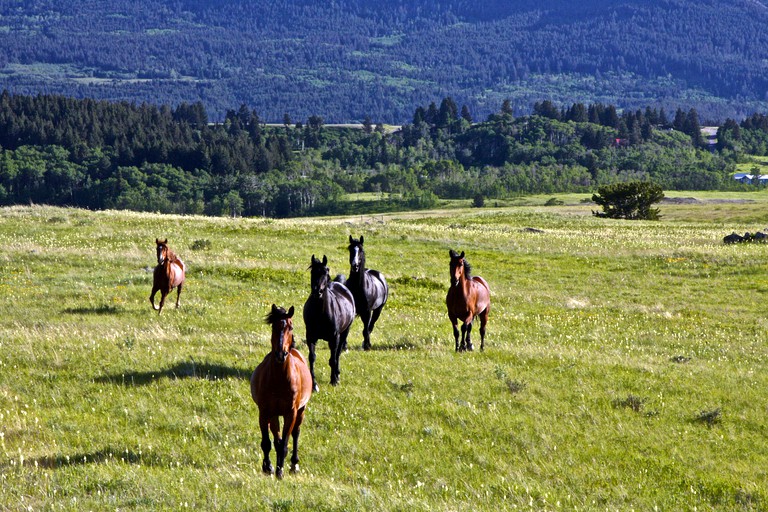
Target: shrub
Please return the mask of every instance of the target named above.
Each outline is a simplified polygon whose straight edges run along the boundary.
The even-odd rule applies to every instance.
[[[633,182],[619,183],[598,187],[598,193],[592,196],[592,201],[603,207],[603,212],[593,211],[593,215],[600,217],[621,218],[632,220],[658,220],[660,217],[658,208],[650,207],[655,203],[661,201],[664,197],[662,189],[659,185],[650,182],[634,181]]]

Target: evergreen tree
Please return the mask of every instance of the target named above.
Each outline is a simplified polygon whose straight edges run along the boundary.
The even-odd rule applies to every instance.
[[[467,105],[462,105],[461,112],[461,118],[465,120],[467,123],[471,125],[473,121],[470,111]]]

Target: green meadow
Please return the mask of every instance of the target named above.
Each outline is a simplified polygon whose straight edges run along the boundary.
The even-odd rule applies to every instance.
[[[494,510],[767,510],[768,498],[768,245],[722,245],[723,235],[768,229],[768,193],[688,193],[661,204],[661,222],[629,222],[594,218],[583,196],[537,197],[483,209],[457,205],[434,211],[288,220],[214,218],[29,206],[0,208],[0,510],[168,510],[345,511],[349,510],[446,511]],[[269,328],[262,322],[272,303],[300,310],[309,293],[309,258],[326,254],[333,273],[348,273],[347,236],[365,235],[367,264],[387,275],[391,296],[372,335],[373,351],[363,352],[360,320],[353,323],[348,352],[341,355],[341,385],[330,387],[327,342],[319,343],[316,371],[321,390],[309,402],[300,440],[300,473],[281,480],[262,475],[256,407],[249,396],[249,375],[269,350]],[[492,303],[485,352],[456,353],[444,302],[448,284],[448,249],[464,250],[475,272],[491,284]],[[175,290],[160,316],[149,305],[156,237],[165,238],[190,267],[179,310],[173,308]],[[294,325],[299,350],[307,354],[300,312]]]

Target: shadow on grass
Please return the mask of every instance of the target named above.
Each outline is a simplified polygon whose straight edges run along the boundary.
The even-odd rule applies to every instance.
[[[404,341],[392,343],[377,343],[372,340],[370,351],[372,352],[383,351],[406,351],[415,350],[419,348],[416,344]],[[362,344],[358,344],[350,346],[348,342],[347,347],[348,351],[358,351],[363,352]]]
[[[146,385],[161,379],[179,379],[192,378],[213,381],[231,378],[242,379],[249,379],[254,368],[237,368],[215,364],[200,363],[192,361],[178,363],[170,368],[155,371],[137,372],[130,372],[99,377],[95,381],[99,383],[105,383],[118,384],[126,386],[139,386]]]
[[[41,457],[33,459],[24,459],[24,466],[39,467],[48,469],[52,469],[90,464],[96,464],[108,462],[115,462],[138,465],[153,466],[167,466],[171,461],[167,460],[155,453],[145,453],[140,450],[136,451],[129,449],[123,449],[123,450],[108,448],[97,451],[88,453],[79,453],[72,455],[65,455],[61,454]]]
[[[89,315],[112,315],[121,313],[121,308],[110,305],[100,305],[102,306],[92,307],[66,308],[62,311],[66,314]]]

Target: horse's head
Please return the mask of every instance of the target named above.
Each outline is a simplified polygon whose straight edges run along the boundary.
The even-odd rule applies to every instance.
[[[354,239],[350,234],[349,239],[349,244],[348,248],[349,252],[349,260],[351,272],[359,272],[365,268],[365,255],[363,247],[364,242],[364,238],[361,234],[360,240]]]
[[[265,322],[272,325],[271,345],[272,351],[275,355],[278,362],[282,364],[285,360],[293,344],[293,330],[292,317],[294,313],[294,308],[292,305],[288,311],[273,304],[270,313],[265,317]]]
[[[450,260],[450,274],[451,286],[456,286],[464,276],[464,279],[469,278],[469,264],[466,260],[464,250],[459,254],[452,250],[449,250]]]
[[[309,268],[311,277],[311,296],[318,298],[322,298],[330,281],[330,272],[327,266],[327,258],[324,254],[322,261],[316,258],[312,255],[311,263]]]
[[[157,257],[158,265],[162,265],[166,261],[168,250],[167,237],[163,242],[156,238],[156,245]]]

